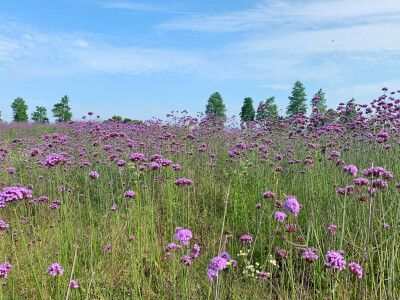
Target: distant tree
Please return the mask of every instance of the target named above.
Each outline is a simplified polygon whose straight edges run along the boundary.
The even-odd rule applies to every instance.
[[[314,115],[317,113],[321,115],[325,115],[327,108],[325,94],[322,90],[323,89],[318,89],[320,90],[316,93],[311,101],[312,111],[312,115]],[[316,108],[319,110],[315,111],[314,112],[314,108]]]
[[[306,95],[304,86],[303,85],[300,81],[296,81],[292,90],[292,95],[288,97],[290,101],[286,111],[287,115],[291,114],[295,115],[302,111],[306,114],[307,108],[307,104],[306,106],[307,98],[306,100],[307,95]]]
[[[11,105],[11,107],[13,111],[13,120],[16,122],[27,122],[28,120],[28,116],[27,111],[28,107],[25,102],[23,98],[19,97],[17,97],[13,102]]]
[[[132,122],[132,119],[128,118],[124,118],[123,121],[123,123],[128,123]]]
[[[143,121],[139,120],[133,120],[132,122],[136,125],[140,125],[144,124]]]
[[[258,106],[256,119],[258,120],[262,120],[262,119],[266,120],[271,118],[274,116],[278,115],[278,108],[276,104],[274,103],[275,99],[275,97],[273,96],[266,99],[265,103],[264,103],[261,101]]]
[[[346,109],[344,113],[344,114],[347,118],[346,117],[346,122],[351,122],[355,116],[356,114],[355,98],[353,96],[353,98],[349,100],[346,104]]]
[[[112,116],[112,119],[115,121],[122,121],[123,120],[121,116]]]
[[[253,121],[255,116],[255,113],[253,105],[253,101],[251,97],[245,97],[244,100],[243,106],[242,106],[240,114],[239,114],[242,120],[246,122],[249,121]]]
[[[47,117],[47,111],[45,107],[37,106],[36,107],[36,111],[31,114],[31,119],[36,122],[43,123],[48,123],[49,121],[49,119]]]
[[[69,99],[67,95],[66,94],[63,98],[62,96],[60,103],[58,103],[54,104],[54,108],[52,109],[53,115],[53,117],[57,118],[56,121],[58,122],[62,122],[71,121],[72,117],[71,109],[69,105]]]
[[[220,117],[225,117],[226,108],[222,98],[220,94],[216,92],[209,97],[208,102],[206,106],[206,114],[207,116]]]
[[[0,113],[0,122],[2,122],[1,115],[1,110]]]

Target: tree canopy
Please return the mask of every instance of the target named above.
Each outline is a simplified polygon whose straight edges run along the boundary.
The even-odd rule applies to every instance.
[[[256,119],[259,120],[267,120],[277,115],[278,115],[278,108],[276,104],[274,103],[275,99],[275,97],[273,96],[266,99],[265,103],[263,103],[263,101],[260,102],[257,110],[257,114]]]
[[[17,97],[13,102],[11,105],[11,107],[13,111],[13,121],[18,122],[27,122],[28,120],[28,116],[27,111],[28,107],[25,102],[23,98],[19,97]]]
[[[54,104],[54,108],[52,109],[53,115],[53,117],[55,117],[57,122],[63,122],[70,121],[72,118],[71,107],[70,109],[69,103],[69,99],[67,95],[66,95],[61,99],[60,103],[58,103]]]
[[[253,121],[255,116],[255,113],[253,105],[253,101],[251,97],[246,97],[244,100],[243,106],[242,106],[240,114],[241,119],[246,122],[249,121]]]
[[[210,116],[215,117],[225,117],[226,108],[222,98],[219,92],[215,92],[209,97],[208,102],[206,106],[206,115],[210,117]]]
[[[305,115],[307,111],[307,106],[306,104],[307,100],[306,98],[307,96],[305,92],[305,88],[301,82],[300,81],[296,81],[293,87],[291,96],[288,97],[290,101],[286,111],[287,115],[295,115],[302,111],[303,111]]]
[[[327,112],[327,108],[325,94],[322,90],[323,89],[318,89],[320,90],[316,93],[311,101],[312,113],[312,115],[318,114],[323,115]]]
[[[47,117],[47,110],[45,107],[37,106],[36,107],[36,111],[34,111],[31,115],[31,119],[36,122],[43,123],[48,123],[49,121],[49,119]]]

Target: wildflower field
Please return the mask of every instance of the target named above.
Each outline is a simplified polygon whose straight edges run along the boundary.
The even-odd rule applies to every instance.
[[[88,117],[85,121],[44,125],[0,123],[0,299],[377,299],[400,299],[399,215],[400,205],[400,130],[400,91],[391,92],[384,89],[382,96],[367,105],[355,105],[354,111],[342,105],[324,115],[278,117],[240,124],[230,120],[223,121],[173,112],[166,121],[152,120],[140,125],[118,122],[99,122]]]

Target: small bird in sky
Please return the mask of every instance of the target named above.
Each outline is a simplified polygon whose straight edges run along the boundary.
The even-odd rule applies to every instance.
[[[330,41],[332,42],[332,43],[336,40],[334,39]]]

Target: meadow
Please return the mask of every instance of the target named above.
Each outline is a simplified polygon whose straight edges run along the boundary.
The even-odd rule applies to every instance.
[[[399,217],[400,203],[399,183],[400,107],[399,92],[384,91],[382,96],[367,105],[357,104],[354,112],[342,105],[325,115],[279,117],[241,124],[231,120],[210,120],[201,115],[191,117],[184,113],[172,112],[166,121],[152,119],[141,124],[98,121],[89,117],[79,122],[42,125],[23,123],[0,123],[0,295],[0,299],[378,299],[396,299],[400,297]]]

